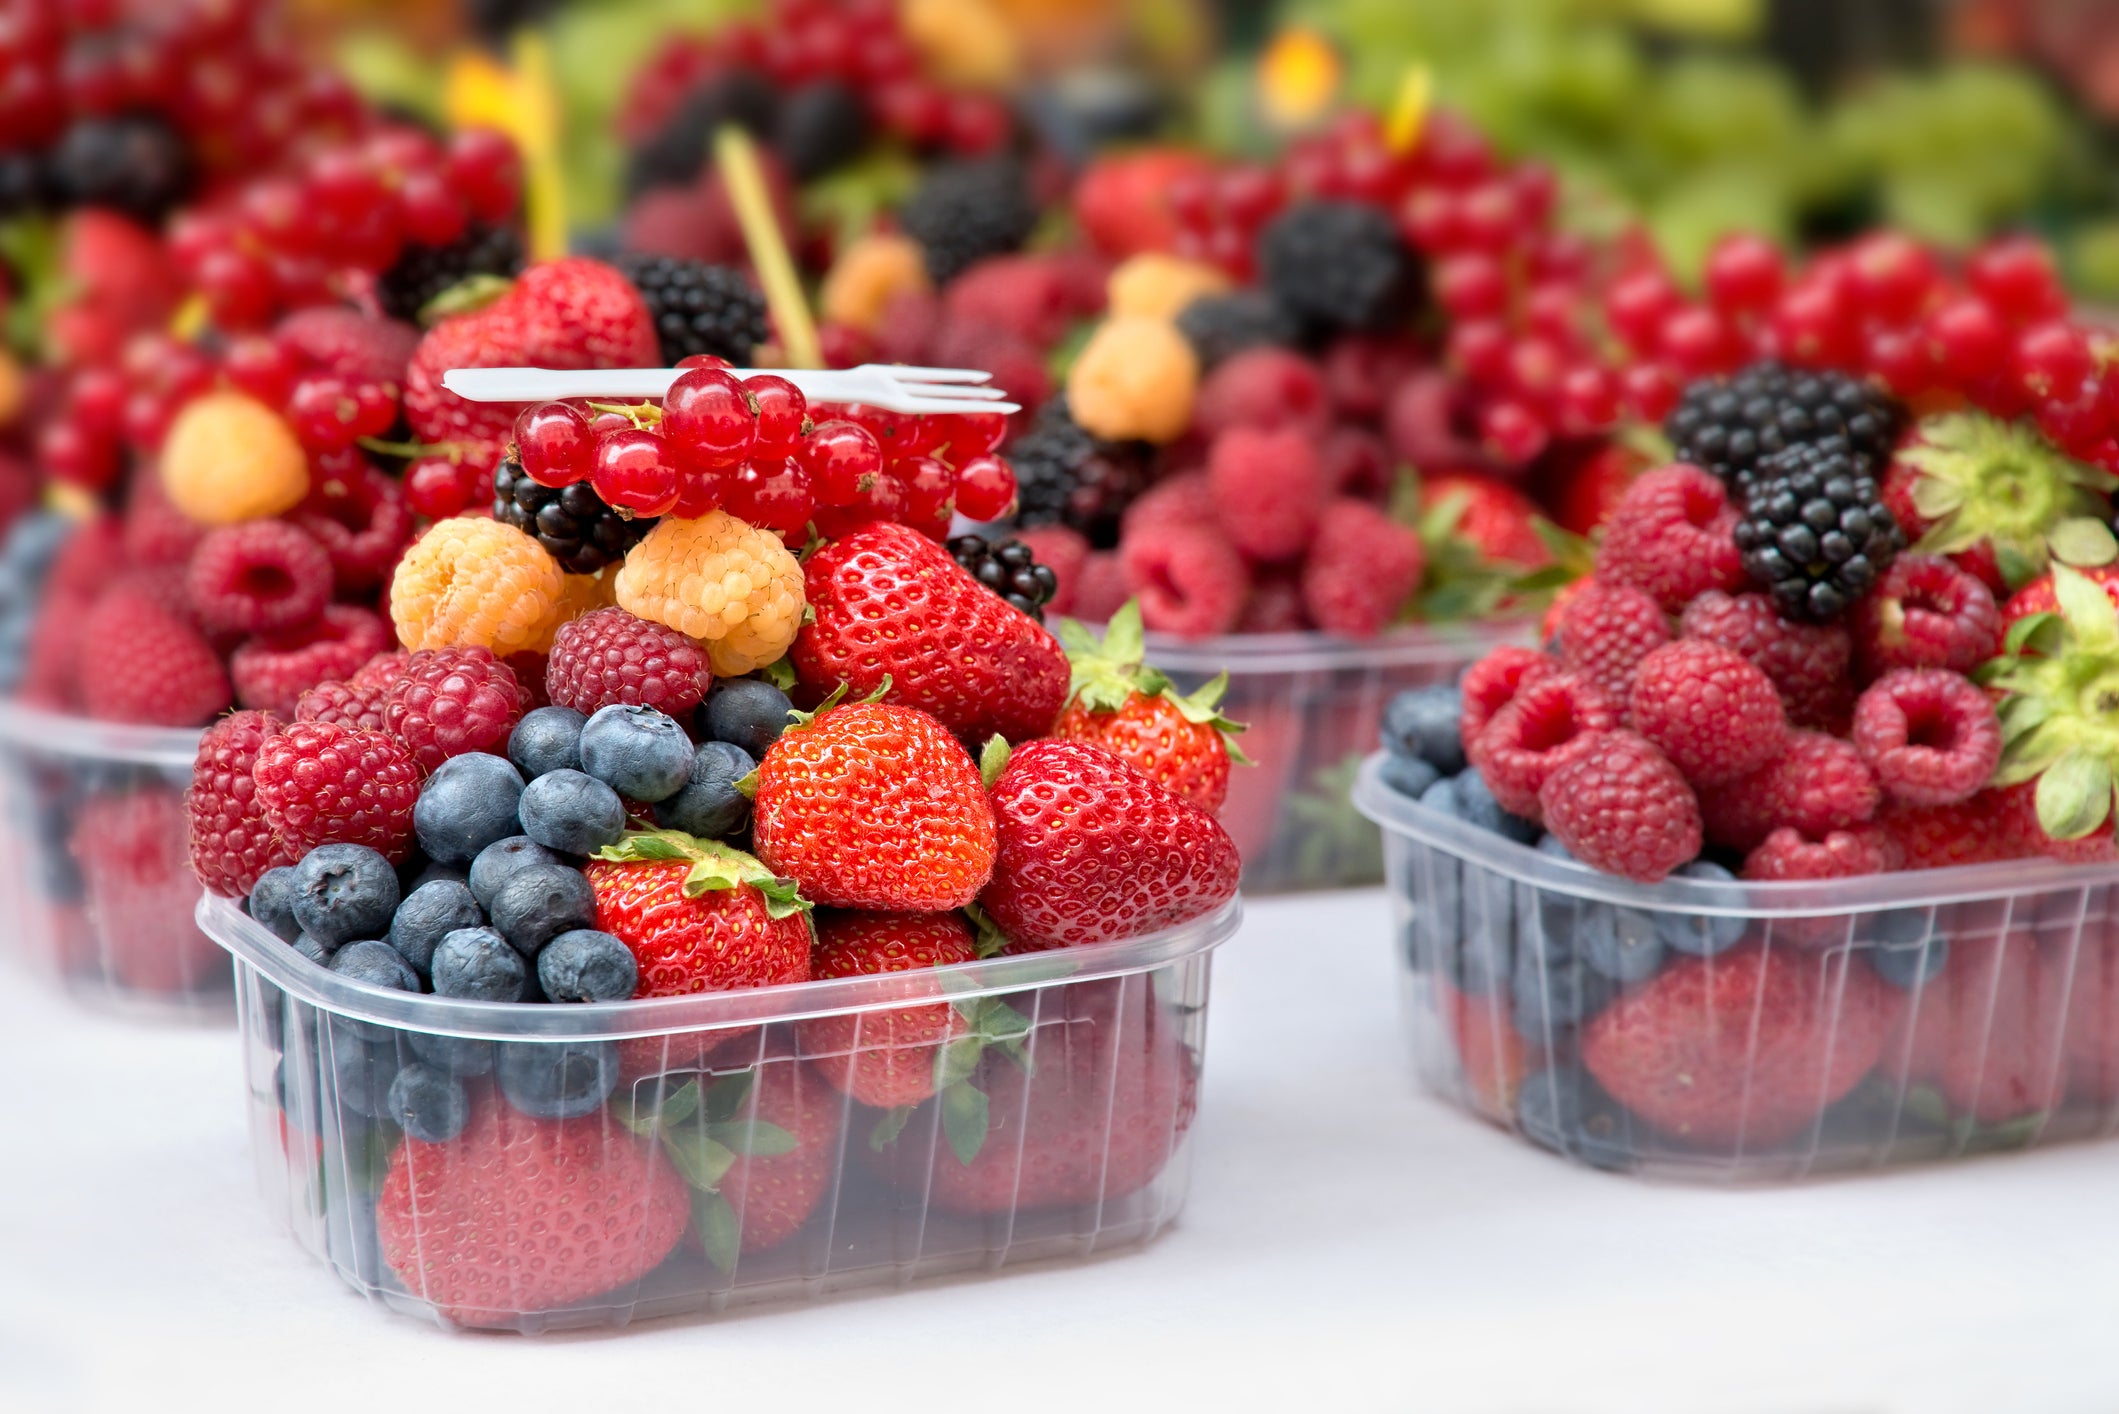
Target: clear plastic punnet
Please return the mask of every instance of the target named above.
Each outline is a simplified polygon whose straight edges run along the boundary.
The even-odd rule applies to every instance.
[[[1811,882],[1717,882],[1676,877],[1651,885],[1608,876],[1423,807],[1382,784],[1376,757],[1363,766],[1353,799],[1381,827],[1416,1068],[1431,1090],[1545,1148],[1597,1167],[1700,1180],[1765,1180],[1949,1158],[2108,1135],[2119,1129],[2119,867],[2037,859]]]
[[[197,929],[191,913],[202,891],[188,865],[188,827],[183,801],[201,732],[121,725],[47,712],[0,700],[0,926],[7,945],[89,1002],[153,1016],[223,1018],[231,1010],[231,971],[226,956]]]
[[[1202,1066],[1211,950],[1238,928],[1240,901],[1184,927],[1139,939],[907,972],[610,1004],[534,1005],[468,1002],[374,988],[310,963],[227,900],[206,897],[198,922],[233,955],[254,1156],[263,1192],[302,1244],[362,1295],[443,1325],[537,1332],[779,1301],[1123,1249],[1147,1242],[1175,1219],[1186,1193]]]
[[[1222,711],[1249,729],[1234,741],[1257,764],[1232,770],[1228,798],[1219,816],[1243,855],[1243,888],[1252,894],[1375,884],[1384,878],[1378,831],[1349,805],[1349,792],[1362,759],[1375,745],[1383,710],[1393,696],[1406,689],[1450,681],[1465,667],[1504,643],[1529,641],[1532,624],[1504,623],[1488,625],[1409,626],[1370,640],[1353,640],[1312,632],[1228,636],[1191,641],[1150,633],[1146,658],[1189,692],[1221,672],[1230,674]]]

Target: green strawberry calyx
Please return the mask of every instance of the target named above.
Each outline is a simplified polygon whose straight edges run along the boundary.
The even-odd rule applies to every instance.
[[[1168,700],[1190,724],[1210,726],[1223,738],[1233,764],[1253,764],[1231,738],[1247,728],[1223,715],[1219,707],[1228,687],[1228,673],[1222,672],[1190,694],[1183,694],[1163,671],[1145,662],[1145,631],[1138,600],[1130,600],[1110,617],[1102,638],[1072,618],[1062,619],[1057,633],[1070,661],[1069,705],[1078,704],[1091,712],[1110,713],[1122,710],[1135,695]]]
[[[515,283],[512,278],[492,273],[476,273],[468,276],[434,296],[415,313],[421,328],[430,328],[448,318],[475,313],[495,303],[512,289]]]
[[[682,888],[687,897],[697,898],[710,891],[726,891],[749,885],[764,898],[769,917],[776,920],[812,910],[812,904],[802,897],[794,880],[777,876],[757,858],[717,840],[702,839],[674,830],[628,831],[617,844],[604,847],[595,857],[613,863],[688,861],[691,866]]]
[[[988,1096],[971,1082],[989,1047],[997,1048],[1029,1075],[1036,1072],[1025,1043],[1031,1029],[1031,1020],[996,996],[977,996],[953,1003],[966,1028],[935,1049],[934,1086],[943,1133],[958,1161],[967,1167],[976,1159],[986,1139],[990,1124]],[[880,1152],[902,1133],[916,1106],[906,1105],[887,1111],[869,1133],[870,1149]]]
[[[2119,610],[2101,585],[2061,562],[2051,570],[2059,613],[2030,615],[2010,626],[2002,656],[1982,668],[1977,680],[2004,693],[1997,710],[2005,745],[1992,783],[2003,787],[2036,779],[2035,805],[2040,826],[2054,840],[2078,839],[2098,831],[2111,818],[2119,775]]]
[[[739,1159],[780,1157],[796,1150],[798,1140],[784,1128],[746,1112],[754,1085],[755,1073],[748,1069],[730,1074],[695,1076],[670,1087],[670,1079],[632,1094],[622,1091],[610,1101],[610,1112],[631,1132],[658,1141],[674,1166],[693,1191],[693,1217],[706,1256],[720,1272],[732,1270],[740,1249],[740,1222],[719,1187]]]
[[[1918,439],[1897,456],[1919,473],[1910,487],[1914,508],[1932,524],[1914,548],[1922,553],[1948,555],[1990,544],[2003,578],[2013,590],[2042,573],[2051,562],[2093,567],[2119,560],[2119,543],[2105,522],[2104,496],[2119,488],[2119,478],[2062,454],[2029,426],[2001,422],[1979,413],[1948,413],[1921,422]]]

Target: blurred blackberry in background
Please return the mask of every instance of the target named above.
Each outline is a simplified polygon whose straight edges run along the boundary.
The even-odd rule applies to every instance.
[[[740,270],[659,254],[632,252],[618,256],[615,263],[641,294],[653,317],[665,366],[672,366],[685,357],[703,354],[718,355],[741,367],[751,364],[756,346],[766,340],[769,333],[764,297]]]
[[[1197,354],[1203,370],[1210,370],[1221,362],[1249,348],[1266,345],[1293,346],[1301,334],[1293,318],[1268,295],[1254,291],[1239,291],[1226,294],[1200,296],[1185,307],[1174,322]]]
[[[1734,536],[1746,573],[1769,591],[1782,618],[1796,622],[1826,623],[1839,617],[1871,589],[1905,543],[1904,533],[1884,504],[1868,462],[1839,437],[1787,447],[1761,460],[1752,473],[1752,486]]]
[[[1400,237],[1391,217],[1371,206],[1353,201],[1308,200],[1289,206],[1263,229],[1257,241],[1257,259],[1264,288],[1312,335],[1325,336],[1347,330],[1372,331],[1388,329],[1413,314],[1423,284],[1421,263]]]
[[[80,120],[71,125],[50,155],[48,173],[51,186],[71,205],[111,207],[148,223],[156,222],[190,190],[192,171],[189,153],[177,132],[155,118],[137,115]]]
[[[976,534],[952,538],[947,545],[954,560],[977,580],[1014,607],[1042,623],[1044,607],[1056,594],[1058,579],[1050,567],[1037,563],[1030,546],[1015,538],[991,542]]]
[[[377,298],[386,315],[416,325],[421,310],[438,297],[474,275],[488,275],[511,278],[520,273],[526,260],[522,236],[513,226],[474,224],[456,241],[444,246],[408,244],[376,284]]]
[[[851,89],[836,79],[822,79],[800,86],[782,103],[773,128],[773,146],[798,184],[833,170],[856,158],[867,146],[873,131],[867,107]]]
[[[1728,379],[1703,379],[1689,385],[1663,426],[1678,459],[1710,470],[1741,495],[1763,460],[1787,448],[1837,437],[1872,471],[1888,458],[1903,422],[1903,409],[1888,396],[1843,373],[1791,370],[1775,360],[1754,363]]]
[[[948,162],[932,169],[898,213],[901,227],[923,247],[928,274],[939,286],[979,260],[1019,250],[1036,226],[1040,215],[1022,164],[1006,157]]]
[[[627,518],[603,502],[586,481],[559,488],[546,487],[528,477],[517,462],[504,462],[494,474],[494,518],[534,537],[570,574],[592,574],[618,561],[657,523],[653,518]]]
[[[1103,441],[1074,422],[1063,395],[1046,403],[1031,430],[1011,441],[1004,452],[1018,482],[1017,526],[1064,524],[1083,534],[1095,548],[1108,549],[1118,544],[1120,517],[1148,487],[1148,456],[1144,444]]]
[[[690,186],[706,164],[716,130],[732,123],[759,135],[771,133],[778,109],[777,96],[769,81],[749,70],[732,70],[713,77],[692,90],[661,129],[628,153],[625,189],[629,198],[656,186]]]

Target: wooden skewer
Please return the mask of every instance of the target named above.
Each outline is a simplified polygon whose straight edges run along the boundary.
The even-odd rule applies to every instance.
[[[823,362],[818,334],[784,236],[775,216],[755,144],[747,132],[732,125],[721,128],[715,136],[716,157],[790,368],[820,368]]]

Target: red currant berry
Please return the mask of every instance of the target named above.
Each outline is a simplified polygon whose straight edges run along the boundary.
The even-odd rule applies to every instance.
[[[1851,292],[1865,316],[1890,324],[1904,324],[1920,315],[1941,279],[1933,254],[1920,243],[1901,233],[1886,231],[1866,237],[1852,251]]]
[[[788,379],[773,374],[759,374],[743,380],[743,386],[755,404],[757,425],[755,445],[761,455],[790,455],[801,439],[808,416],[808,405],[802,392]]]
[[[1966,281],[1971,291],[1982,299],[2006,322],[2024,324],[2055,317],[2065,312],[2067,301],[2049,248],[2042,242],[2029,236],[2010,236],[1997,241],[1975,254],[1966,267]]]
[[[1007,140],[1011,125],[1007,108],[993,95],[964,92],[951,95],[947,105],[945,142],[957,154],[976,156],[994,151]]]
[[[2057,390],[2074,390],[2094,372],[2094,360],[2086,335],[2062,320],[2048,320],[2024,330],[2016,340],[2013,359],[2016,376],[2023,389],[2035,402],[2056,399]]]
[[[821,505],[840,507],[854,505],[866,486],[882,474],[883,456],[875,437],[865,428],[851,421],[833,420],[818,423],[796,453],[809,474],[816,499]]]
[[[356,437],[379,438],[388,433],[396,423],[398,415],[398,398],[394,385],[365,381],[353,385],[351,392],[355,408],[353,423]]]
[[[1398,216],[1399,233],[1409,243],[1431,256],[1445,255],[1467,245],[1459,200],[1447,192],[1436,190],[1416,190],[1400,206]]]
[[[1932,368],[1922,332],[1879,327],[1866,337],[1864,368],[1899,398],[1909,398],[1927,390]]]
[[[417,459],[408,466],[404,479],[406,499],[417,514],[439,521],[460,514],[471,504],[475,488],[473,469],[458,464],[444,456],[426,456]]]
[[[1813,281],[1788,289],[1778,301],[1770,322],[1771,346],[1784,361],[1806,367],[1846,367],[1858,351],[1847,305],[1834,282]]]
[[[693,354],[678,361],[674,368],[680,371],[694,368],[725,369],[734,367],[731,361],[718,355],[706,354]]]
[[[1537,408],[1550,407],[1557,396],[1565,362],[1562,352],[1552,341],[1535,336],[1519,339],[1510,348],[1505,386],[1524,404]]]
[[[120,466],[119,449],[114,441],[92,435],[90,431],[71,419],[54,419],[42,429],[36,443],[36,456],[41,469],[56,481],[97,492],[107,489],[115,478]]]
[[[124,407],[129,390],[126,380],[117,369],[103,367],[85,367],[76,374],[68,391],[67,414],[69,419],[79,425],[88,436],[100,441],[115,441],[121,432]]]
[[[680,373],[664,398],[662,434],[689,468],[710,469],[733,466],[746,459],[754,442],[758,423],[741,382],[723,369],[695,368]]]
[[[387,193],[380,179],[356,150],[339,147],[325,149],[311,160],[304,177],[306,196],[324,223],[351,225],[367,219],[386,199]]]
[[[1609,370],[1594,364],[1585,364],[1567,370],[1561,381],[1557,403],[1562,428],[1574,436],[1590,435],[1606,431],[1618,421],[1621,411],[1621,394],[1617,379]]]
[[[808,524],[815,504],[808,475],[794,457],[782,455],[747,463],[738,474],[729,497],[729,510],[738,518],[786,537],[798,534]]]
[[[467,228],[469,213],[463,200],[451,188],[439,172],[422,170],[407,173],[396,192],[400,226],[407,240],[427,246],[447,246],[459,239]]]
[[[886,463],[917,453],[922,435],[919,418],[870,405],[854,404],[844,410],[845,417],[870,431],[881,449]]]
[[[940,142],[946,137],[949,121],[948,95],[920,78],[908,78],[884,85],[874,97],[876,111],[884,126],[901,139],[916,146],[929,146]]]
[[[907,523],[920,524],[952,512],[955,504],[953,495],[956,477],[949,467],[935,458],[922,455],[904,458],[888,466],[885,473],[904,484],[907,498]]]
[[[176,401],[158,390],[142,388],[134,391],[127,400],[123,416],[123,436],[126,443],[138,451],[151,454],[159,449],[177,409]]]
[[[1520,402],[1504,399],[1489,403],[1479,412],[1480,439],[1489,453],[1505,466],[1523,466],[1544,451],[1550,440],[1550,431],[1531,408]]]
[[[1580,340],[1579,320],[1583,304],[1581,292],[1573,283],[1562,281],[1549,281],[1533,287],[1523,301],[1522,324],[1532,333],[1569,347],[1577,345]]]
[[[195,279],[217,325],[229,331],[256,329],[268,321],[274,311],[275,289],[269,269],[258,259],[229,248],[217,248],[201,257]]]
[[[2010,337],[2003,320],[1985,299],[1964,295],[1944,303],[1929,314],[1923,324],[1922,339],[1928,364],[1946,387],[1961,389],[1990,373],[2007,355]]]
[[[591,483],[598,496],[609,506],[646,518],[663,516],[677,500],[679,489],[678,467],[663,438],[645,429],[631,428],[604,436],[597,444]]]
[[[2048,439],[2072,456],[2087,457],[2100,447],[2111,431],[2100,379],[2088,378],[2079,385],[2075,397],[2065,400],[2053,399],[2037,410],[2037,420]]]
[[[577,408],[561,402],[549,402],[525,409],[518,417],[514,431],[518,457],[526,475],[538,484],[559,489],[589,478],[596,468],[597,440],[586,417]]]
[[[356,426],[358,409],[349,384],[333,375],[309,375],[298,381],[289,396],[285,410],[289,423],[305,449],[313,453],[336,451],[352,445],[359,433]]]
[[[727,504],[733,492],[733,476],[729,470],[687,471],[680,469],[680,483],[677,499],[666,514],[679,519],[698,519]]]
[[[1510,373],[1513,339],[1508,329],[1502,322],[1489,320],[1461,323],[1451,329],[1447,341],[1447,360],[1468,380],[1481,386],[1498,386],[1506,382]]]
[[[864,521],[882,521],[903,522],[908,510],[909,499],[904,483],[884,473],[868,479],[854,502],[846,509]]]
[[[932,454],[961,469],[972,461],[994,450],[1006,437],[1008,422],[1005,414],[982,412],[938,415],[928,419],[934,426]]]
[[[1637,355],[1654,354],[1666,318],[1682,305],[1682,297],[1668,277],[1659,270],[1645,269],[1623,276],[1612,285],[1606,296],[1606,318],[1614,333]]]
[[[962,463],[956,479],[956,502],[958,511],[972,521],[989,522],[1010,514],[1016,504],[1018,485],[1014,471],[1004,459],[991,455],[979,455]]]
[[[1713,310],[1699,305],[1676,309],[1666,317],[1656,343],[1661,353],[1689,378],[1699,378],[1724,370],[1740,353],[1730,330]]]
[[[1494,180],[1474,188],[1461,199],[1459,217],[1464,248],[1500,255],[1513,247],[1526,229],[1517,193],[1506,180]]]
[[[520,203],[523,177],[521,159],[512,141],[495,129],[466,128],[452,135],[448,145],[446,178],[450,186],[461,196],[475,218],[486,223],[500,223],[512,216]]]
[[[1785,275],[1784,257],[1776,244],[1762,236],[1742,232],[1724,237],[1712,250],[1704,272],[1707,296],[1714,309],[1725,317],[1761,314],[1770,308],[1781,293]]]
[[[1667,365],[1656,362],[1634,364],[1624,370],[1620,379],[1623,402],[1633,416],[1644,422],[1659,424],[1677,405],[1682,394],[1682,384],[1676,372]]]
[[[272,338],[254,335],[231,340],[222,358],[222,373],[233,386],[272,408],[283,406],[291,390],[295,375],[294,364],[287,351]]]
[[[1507,273],[1501,261],[1488,254],[1471,253],[1449,257],[1436,264],[1433,280],[1436,300],[1454,320],[1498,318],[1506,314],[1509,298],[1509,285]]]
[[[623,414],[609,411],[599,413],[589,421],[589,430],[593,437],[600,438],[636,425],[631,418]]]

